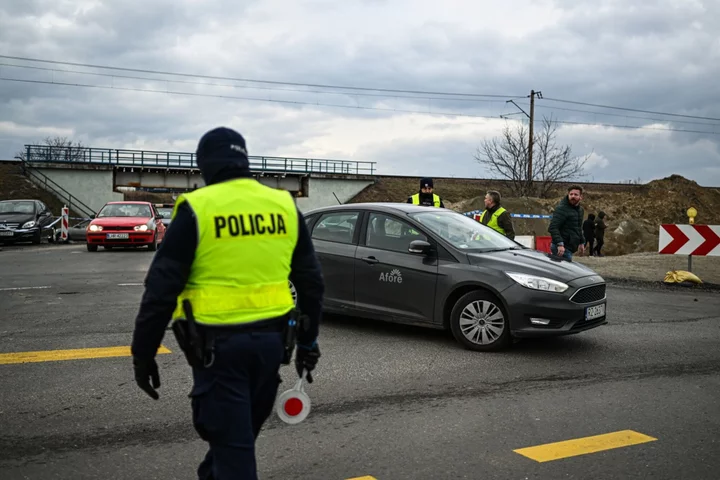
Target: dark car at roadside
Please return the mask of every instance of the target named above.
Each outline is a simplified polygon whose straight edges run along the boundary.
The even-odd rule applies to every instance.
[[[155,207],[158,213],[162,216],[161,220],[165,227],[168,228],[171,222],[174,204],[155,204]]]
[[[31,242],[35,244],[41,243],[44,236],[50,236],[51,225],[55,220],[51,210],[42,202],[35,199],[15,199],[0,201],[0,244],[9,244],[19,242]]]
[[[323,308],[328,312],[393,322],[449,329],[460,344],[472,350],[497,350],[510,345],[513,338],[558,336],[578,333],[606,324],[606,284],[603,278],[586,266],[530,249],[459,213],[446,209],[395,203],[358,203],[319,208],[304,213],[323,272],[326,288]]]

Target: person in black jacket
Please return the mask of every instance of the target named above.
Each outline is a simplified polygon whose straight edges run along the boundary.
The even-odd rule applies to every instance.
[[[586,241],[584,237],[582,227],[584,215],[584,210],[580,205],[583,191],[581,186],[574,185],[568,188],[568,193],[555,208],[548,230],[551,235],[551,243],[550,248],[553,255],[558,255],[568,260],[572,261],[572,255],[577,251],[584,252],[584,245]]]
[[[257,478],[254,445],[263,424],[272,412],[280,380],[279,370],[283,355],[283,330],[288,321],[287,314],[257,321],[215,326],[198,323],[198,329],[216,342],[211,365],[193,365],[193,388],[191,394],[194,426],[200,436],[210,444],[210,450],[198,469],[198,478]],[[209,242],[216,241],[216,235],[197,236],[202,214],[205,226],[212,213],[212,203],[206,203],[204,207],[192,207],[186,201],[179,204],[161,247],[154,256],[145,280],[145,289],[135,323],[131,347],[136,384],[152,398],[157,400],[160,381],[155,356],[177,305],[177,299],[184,291],[194,267],[196,253],[203,244],[207,255]],[[322,274],[304,218],[297,209],[297,238],[291,258],[289,279],[298,291],[298,307],[310,320],[310,328],[298,331],[295,364],[299,376],[306,370],[308,382],[313,382],[310,372],[314,369],[320,354],[317,342],[324,290]],[[220,128],[208,132],[199,142],[197,154],[198,167],[208,187],[224,182],[237,182],[232,193],[242,199],[242,183],[238,179],[252,179],[244,138],[231,129]],[[251,243],[241,241],[242,237],[236,235],[238,248],[253,248]],[[217,277],[225,284],[232,282],[233,278]],[[253,242],[265,241],[262,237],[254,236]],[[241,293],[234,300],[239,306],[242,298]],[[287,242],[282,242],[282,248],[287,248]]]
[[[593,252],[595,256],[602,257],[601,250],[604,244],[604,237],[606,228],[606,224],[604,220],[606,216],[605,212],[599,211],[598,218],[595,222],[594,229],[594,234],[597,241],[597,244]]]
[[[589,256],[591,255],[594,249],[595,231],[595,223],[594,225],[595,215],[593,214],[589,214],[587,219],[583,224],[583,232],[586,242],[585,246],[585,250]]]

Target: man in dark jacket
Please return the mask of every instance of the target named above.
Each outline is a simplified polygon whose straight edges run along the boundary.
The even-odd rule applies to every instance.
[[[572,254],[577,251],[584,252],[584,245],[586,241],[584,236],[582,227],[584,215],[584,211],[580,204],[583,192],[582,187],[575,185],[568,188],[568,193],[555,208],[548,231],[551,235],[551,251],[553,255],[558,255],[568,260],[572,261]]]

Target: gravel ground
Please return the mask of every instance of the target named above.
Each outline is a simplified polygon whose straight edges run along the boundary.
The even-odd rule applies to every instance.
[[[583,257],[575,255],[573,260],[588,266],[609,279],[622,279],[655,282],[662,282],[669,271],[678,270],[683,270],[687,271],[688,267],[687,257],[678,255],[661,255],[653,253],[640,253],[609,257]],[[692,257],[692,272],[696,275],[706,284],[711,284],[720,288],[720,257]]]

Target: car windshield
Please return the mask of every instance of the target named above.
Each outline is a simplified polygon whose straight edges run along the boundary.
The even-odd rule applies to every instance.
[[[499,251],[525,248],[492,229],[464,215],[455,212],[434,210],[426,212],[411,214],[410,216],[423,225],[429,230],[447,241],[457,248],[477,252],[484,252]]]
[[[107,217],[151,217],[150,207],[148,205],[140,204],[131,204],[108,204],[104,206],[98,214],[98,218]]]
[[[169,207],[161,207],[157,208],[158,213],[162,215],[164,219],[170,219],[173,209]]]
[[[0,203],[0,214],[7,213],[35,213],[35,202],[7,200]]]
[[[0,201],[0,214],[33,214],[35,211],[35,207],[34,202],[30,201]]]

